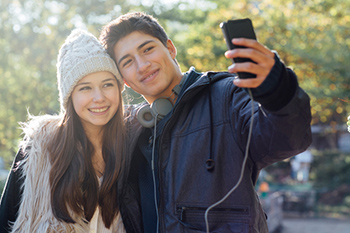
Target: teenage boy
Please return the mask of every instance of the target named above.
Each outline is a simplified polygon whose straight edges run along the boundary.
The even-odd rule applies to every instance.
[[[308,96],[298,85],[297,79],[293,71],[285,67],[276,54],[254,40],[242,39],[234,40],[233,43],[248,47],[244,49],[235,49],[225,53],[226,58],[247,57],[257,63],[243,63],[230,66],[228,72],[214,72],[200,73],[192,69],[183,75],[176,60],[176,48],[156,19],[140,12],[123,15],[104,27],[100,39],[117,65],[126,84],[145,98],[148,103],[131,107],[128,119],[130,140],[124,175],[125,183],[120,209],[127,232],[203,232],[209,227],[210,232],[231,232],[268,233],[267,222],[254,187],[260,170],[273,163],[288,158],[305,150],[311,142],[310,119],[310,105]],[[257,75],[255,79],[239,80],[234,73],[248,71]],[[233,186],[237,186],[227,198],[209,211],[208,207],[217,202],[229,192]],[[164,114],[164,118],[158,121],[147,119],[147,114],[156,116]],[[147,127],[142,126],[136,118],[144,118]],[[171,103],[168,115],[161,111],[167,111],[165,102]],[[250,90],[255,103],[248,94]],[[152,110],[144,104],[151,104]]]

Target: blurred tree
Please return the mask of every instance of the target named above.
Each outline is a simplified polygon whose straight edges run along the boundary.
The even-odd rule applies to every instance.
[[[339,153],[335,151],[313,151],[314,159],[312,166],[312,172],[310,175],[316,188],[331,190],[343,184],[347,184],[350,188],[350,181],[348,178],[350,174],[350,153]],[[330,163],[333,166],[329,166]]]

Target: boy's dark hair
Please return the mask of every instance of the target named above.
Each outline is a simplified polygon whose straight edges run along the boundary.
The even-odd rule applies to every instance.
[[[103,27],[99,38],[103,46],[106,48],[107,52],[112,58],[115,62],[114,45],[121,39],[133,32],[138,31],[152,36],[160,40],[163,45],[167,46],[168,37],[165,31],[162,26],[158,23],[157,19],[150,15],[140,12],[131,13],[125,14],[110,22],[110,23]]]

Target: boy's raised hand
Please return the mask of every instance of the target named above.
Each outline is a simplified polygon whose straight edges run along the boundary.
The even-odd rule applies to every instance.
[[[231,50],[225,51],[225,57],[231,59],[239,57],[249,58],[257,64],[250,62],[238,63],[234,63],[227,68],[230,73],[245,72],[256,74],[256,78],[244,79],[235,79],[234,84],[239,87],[246,88],[255,88],[262,84],[270,72],[275,63],[274,53],[270,50],[255,40],[242,38],[234,39],[232,41],[233,44],[248,47],[246,48],[238,48]]]

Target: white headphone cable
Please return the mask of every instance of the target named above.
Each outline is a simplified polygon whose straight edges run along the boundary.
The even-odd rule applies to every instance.
[[[244,159],[242,163],[242,168],[239,179],[235,185],[222,199],[208,207],[205,212],[205,216],[206,232],[209,233],[209,229],[208,214],[210,210],[223,202],[231,195],[233,191],[235,191],[240,184],[243,178],[246,162],[248,157],[249,149],[251,138],[252,130],[253,126],[254,114],[254,102],[252,94],[250,89],[249,88],[247,89],[251,99],[251,119],[247,142]]]
[[[154,131],[153,139],[152,152],[151,164],[152,172],[153,183],[154,195],[154,201],[156,213],[157,221],[156,229],[156,233],[160,232],[159,231],[159,215],[158,210],[157,191],[155,175],[155,163],[154,159],[155,155],[154,155],[156,140],[156,136],[157,124],[158,114],[157,114],[154,119],[155,120]]]

